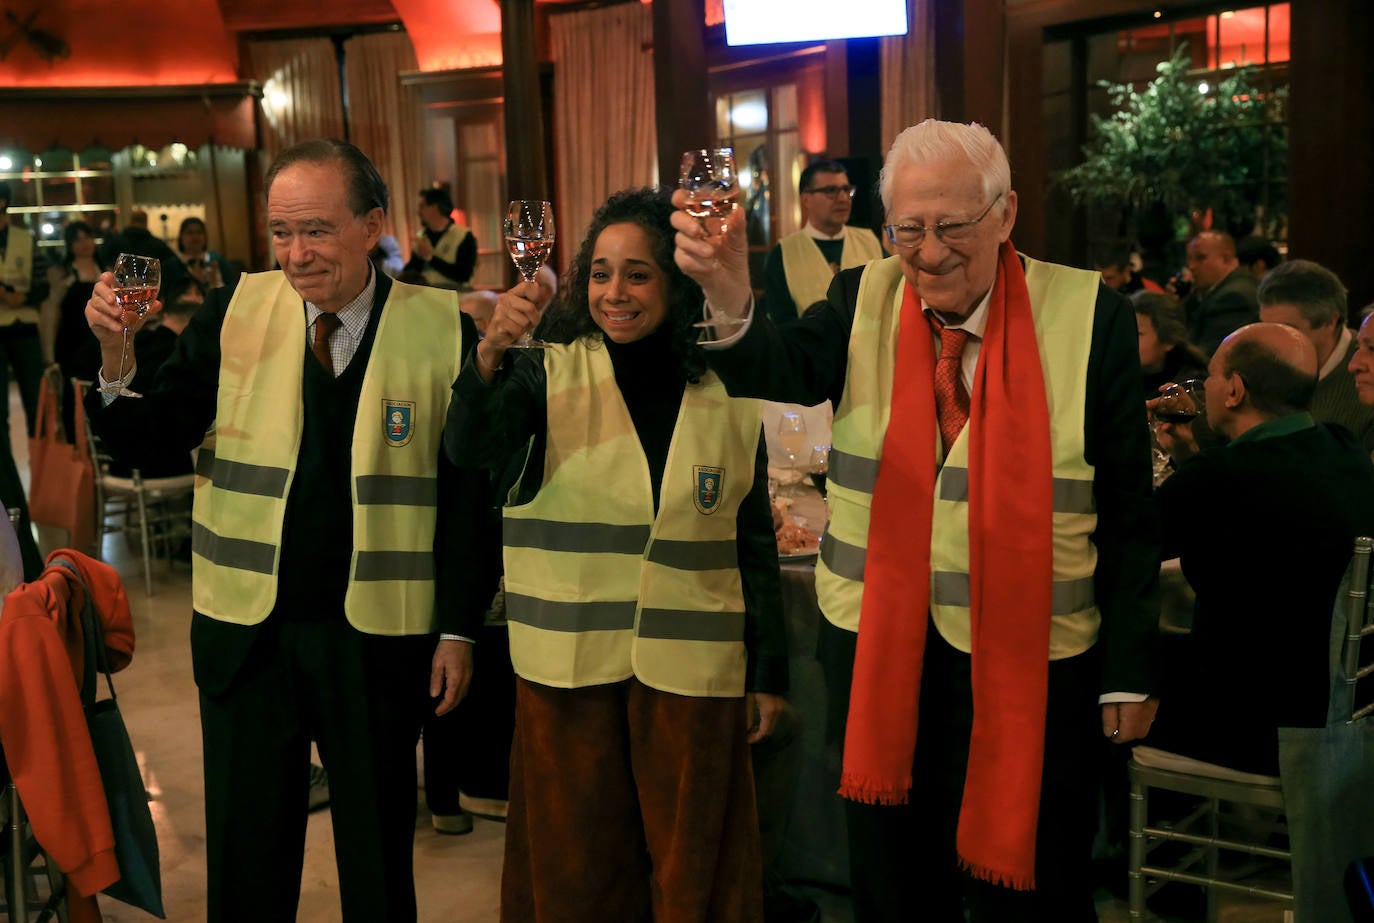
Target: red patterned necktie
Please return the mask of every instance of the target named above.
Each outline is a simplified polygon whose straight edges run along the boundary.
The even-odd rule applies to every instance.
[[[943,442],[944,452],[947,457],[968,419],[970,402],[962,374],[962,354],[969,337],[969,331],[937,325],[932,318],[932,324],[939,334],[941,345],[940,354],[935,364],[934,387],[938,422]]]
[[[312,352],[320,364],[331,376],[335,375],[329,344],[330,335],[340,326],[341,322],[337,316],[332,313],[322,312],[315,321],[315,333],[312,348]]]

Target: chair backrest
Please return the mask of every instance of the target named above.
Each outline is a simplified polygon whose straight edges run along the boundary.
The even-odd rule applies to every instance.
[[[97,482],[110,475],[110,465],[112,457],[105,449],[102,442],[95,433],[88,416],[84,411],[84,401],[86,393],[93,386],[92,382],[86,381],[73,377],[70,381],[79,419],[78,426],[82,427],[87,448],[93,464]]]
[[[1341,658],[1341,682],[1344,688],[1338,688],[1335,693],[1343,696],[1348,704],[1342,703],[1340,716],[1351,723],[1374,715],[1374,658],[1362,657],[1365,640],[1374,634],[1374,619],[1371,615],[1374,600],[1369,600],[1370,567],[1374,552],[1374,537],[1356,537],[1347,580],[1348,586],[1345,598],[1345,635]]]

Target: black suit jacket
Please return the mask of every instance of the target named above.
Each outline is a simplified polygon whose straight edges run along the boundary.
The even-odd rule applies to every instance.
[[[1240,327],[1258,321],[1257,282],[1247,269],[1242,267],[1235,270],[1211,288],[1202,293],[1194,292],[1183,303],[1191,341],[1211,356],[1225,337]]]
[[[1374,469],[1367,455],[1345,428],[1318,424],[1297,432],[1209,449],[1186,460],[1157,491],[1166,557],[1178,557],[1196,596],[1192,633],[1171,657],[1156,730],[1147,743],[1239,769],[1277,774],[1277,726],[1324,726],[1328,702],[1328,640],[1335,594],[1357,535],[1374,535]]]
[[[1085,460],[1094,466],[1094,490],[1099,522],[1092,538],[1099,554],[1094,583],[1102,621],[1099,643],[1103,657],[1102,692],[1153,692],[1158,616],[1158,521],[1152,501],[1147,422],[1139,388],[1141,380],[1134,313],[1127,299],[1101,285],[1098,292],[1088,368],[1085,426]],[[727,349],[706,351],[707,358],[731,394],[812,405],[828,399],[837,407],[844,389],[849,339],[863,267],[837,273],[825,301],[816,303],[795,323],[776,327],[756,311],[751,327],[737,344]]]
[[[195,314],[142,400],[120,399],[102,407],[101,395],[93,389],[86,400],[93,427],[114,456],[134,467],[176,451],[188,453],[201,443],[216,414],[221,355],[219,334],[234,291],[226,286],[211,291],[204,306]],[[469,547],[477,535],[449,512],[457,508],[457,497],[468,497],[471,503],[487,504],[490,487],[484,478],[458,472],[439,452],[439,514],[436,532],[436,602],[439,630],[475,639],[492,593],[467,592],[476,583],[494,583],[495,575],[470,573],[471,561],[489,561],[490,556],[477,554]],[[254,643],[274,626],[274,617],[252,627],[214,620],[198,612],[193,615],[191,636],[194,672],[198,686],[211,696],[227,689]],[[384,304],[393,280],[378,272],[374,305]],[[461,317],[465,344],[476,344],[476,331],[467,315]]]

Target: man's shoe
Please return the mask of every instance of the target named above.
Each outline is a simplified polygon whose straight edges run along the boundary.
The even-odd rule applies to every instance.
[[[329,784],[327,774],[323,767],[313,763],[310,765],[308,799],[308,811],[312,812],[328,807],[330,800]]]
[[[471,814],[488,819],[503,821],[507,818],[508,804],[507,800],[474,797],[460,792],[459,803],[462,810]]]
[[[474,820],[473,815],[464,810],[460,810],[457,814],[431,814],[432,825],[436,832],[446,835],[462,835],[471,833],[474,828]]]

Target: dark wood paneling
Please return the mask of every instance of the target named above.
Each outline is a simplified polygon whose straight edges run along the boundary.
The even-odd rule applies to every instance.
[[[501,0],[504,95],[505,103],[505,134],[507,157],[507,182],[512,195],[524,199],[548,199],[550,187],[547,176],[545,152],[547,146],[535,35],[533,0]]]
[[[1374,145],[1374,59],[1374,12],[1368,3],[1352,2],[1296,2],[1292,4],[1290,111],[1289,256],[1315,260],[1340,275],[1349,290],[1352,313],[1374,300],[1374,262],[1371,258],[1371,213],[1374,209],[1374,169],[1370,168]]]
[[[653,4],[655,93],[660,183],[671,185],[677,181],[682,151],[707,147],[714,136],[712,111],[707,90],[708,81],[703,24],[705,20],[704,0],[675,0]]]

